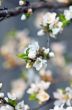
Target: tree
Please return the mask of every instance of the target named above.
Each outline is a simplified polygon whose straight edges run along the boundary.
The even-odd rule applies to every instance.
[[[40,27],[40,29],[37,34],[39,36],[48,35],[53,38],[57,38],[55,37],[62,32],[64,28],[70,24],[72,20],[72,3],[71,1],[64,3],[54,2],[43,0],[39,0],[41,1],[31,3],[28,1],[24,0],[20,0],[19,2],[19,6],[13,9],[4,8],[0,9],[0,21],[2,21],[8,18],[18,16],[16,15],[22,14],[21,19],[22,20],[30,19],[29,18],[29,17],[34,15],[32,14],[37,10],[47,8],[51,11],[49,11],[43,15],[42,21]],[[71,101],[72,99],[72,89],[70,85],[70,87],[63,90],[64,89],[60,89],[54,93],[54,98],[50,98],[50,95],[46,91],[49,87],[51,83],[53,80],[51,76],[49,78],[51,82],[47,81],[39,80],[39,81],[34,83],[30,85],[30,88],[28,88],[27,92],[29,95],[29,99],[32,100],[36,101],[40,104],[44,104],[45,101],[48,101],[48,103],[53,102],[54,102],[55,106],[54,109],[50,109],[53,110],[65,110],[72,109]],[[47,61],[54,57],[55,54],[54,53],[51,49],[49,44],[49,40],[50,38],[48,36],[48,48],[42,47],[39,46],[38,42],[34,41],[31,43],[25,48],[24,47],[24,51],[18,54],[17,53],[17,57],[22,59],[24,60],[26,64],[26,68],[34,68],[38,71],[39,71],[44,68],[45,69],[46,69],[47,63]],[[29,106],[24,104],[24,101],[18,103],[16,99],[17,98],[15,93],[13,92],[7,94],[8,97],[6,98],[4,97],[4,93],[1,92],[0,95],[1,104],[3,104],[3,106],[1,106],[1,110],[21,110],[25,109],[26,110],[30,109]],[[2,88],[2,83],[0,83],[0,88]],[[42,105],[39,107],[34,109],[39,109]],[[65,104],[67,108],[64,108],[64,106]],[[58,99],[57,100],[57,101],[54,100]],[[45,79],[47,80],[46,77]],[[61,9],[63,10],[60,10]],[[60,105],[57,105],[58,104]]]

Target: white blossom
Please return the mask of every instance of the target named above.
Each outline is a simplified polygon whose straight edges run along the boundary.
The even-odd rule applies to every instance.
[[[50,84],[50,82],[49,82],[39,81],[41,82],[32,83],[31,86],[27,91],[28,94],[38,93],[40,90],[47,90],[49,88]]]
[[[42,21],[43,26],[47,26],[47,24],[50,24],[54,22],[56,17],[56,13],[52,12],[54,13],[47,12],[49,13],[46,13],[43,17],[43,23]]]
[[[66,20],[71,20],[72,18],[72,6],[70,6],[68,10],[66,10],[68,9],[64,10],[64,13]]]
[[[56,38],[54,37],[63,30],[63,26],[62,28],[63,24],[60,20],[59,17],[58,18],[56,13],[51,13],[49,12],[47,13],[43,16],[43,20],[41,24],[41,28],[42,28],[38,33],[38,35],[44,35],[44,33],[49,33],[50,37]]]
[[[35,84],[31,84],[31,86],[27,91],[28,94],[33,94],[35,91],[35,94],[38,90],[38,89]]]
[[[14,100],[16,100],[16,95],[13,93],[14,94],[8,93],[7,94],[9,99]]]
[[[66,110],[72,110],[72,109],[71,105],[70,107],[67,107]]]
[[[39,87],[44,90],[47,90],[49,88],[50,84],[50,82],[41,81],[38,85],[38,87]]]
[[[24,104],[24,101],[23,101],[19,103],[18,103],[15,108],[17,110],[28,110],[29,108],[29,106]]]
[[[72,20],[72,6],[69,7],[71,18]]]
[[[0,98],[3,98],[4,97],[4,93],[2,92],[0,92]]]
[[[64,15],[66,19],[66,20],[70,20],[71,19],[71,15],[70,10],[64,10]]]
[[[2,87],[2,83],[0,83],[0,90]]]
[[[34,59],[36,56],[38,49],[39,51],[39,46],[38,42],[33,42],[28,46],[29,52],[28,57]]]
[[[54,55],[55,57],[54,52],[49,52],[49,56],[52,57],[54,57]]]
[[[39,46],[38,42],[34,41],[27,47],[31,49],[31,50],[35,50],[38,51],[39,50]]]
[[[4,105],[6,106],[2,106],[1,105],[0,110],[14,110],[14,108],[8,105]]]
[[[42,103],[48,100],[49,100],[50,97],[48,93],[47,93],[43,90],[39,91],[39,92],[36,97],[37,97],[37,98],[39,101],[39,103]]]
[[[33,67],[37,68],[35,69],[39,71],[41,69],[47,66],[46,62],[47,64],[47,61],[46,60],[39,58],[37,58],[37,59],[33,65]]]
[[[49,100],[50,97],[48,93],[47,94],[45,90],[47,90],[49,88],[50,84],[50,82],[39,81],[41,82],[32,83],[31,86],[27,91],[27,93],[31,95],[33,94],[37,95],[35,96],[37,100],[38,98],[38,101],[40,104],[48,100]]]
[[[45,34],[43,29],[42,29],[38,31],[37,34],[39,36],[43,36]]]
[[[44,53],[47,54],[49,53],[50,49],[48,47],[47,49],[43,47]]]
[[[72,96],[72,88],[68,87],[64,90],[60,89],[56,90],[58,91],[53,93],[55,99],[56,98],[57,99],[54,104],[56,105],[60,105],[65,104],[68,106],[72,105],[71,104]]]
[[[59,17],[57,17],[53,23],[49,25],[49,28],[53,31],[50,33],[51,37],[55,38],[56,35],[64,29],[62,27],[63,23],[59,21]]]

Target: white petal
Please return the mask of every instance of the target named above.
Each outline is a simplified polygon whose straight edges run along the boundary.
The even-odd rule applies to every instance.
[[[41,30],[37,32],[38,37],[39,36],[43,36],[44,34],[44,30]]]
[[[21,17],[21,20],[26,20],[26,15],[24,13]]]

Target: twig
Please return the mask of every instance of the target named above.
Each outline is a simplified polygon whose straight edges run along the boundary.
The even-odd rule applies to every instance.
[[[70,6],[71,4],[72,6],[72,2],[66,3],[53,2],[49,2],[37,1],[39,2],[34,2],[27,6],[23,5],[25,6],[19,6],[15,8],[11,9],[3,9],[5,8],[1,9],[0,10],[0,16],[1,20],[0,21],[4,20],[4,19],[16,16],[23,13],[26,13],[29,8],[32,8],[33,12],[35,11],[43,8],[54,9],[66,8]]]

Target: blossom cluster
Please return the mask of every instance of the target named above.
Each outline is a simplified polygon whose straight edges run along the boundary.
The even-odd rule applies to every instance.
[[[50,82],[49,82],[39,81],[41,82],[32,83],[31,86],[27,91],[27,92],[30,96],[29,95],[30,100],[35,100],[39,102],[41,104],[46,101],[49,100],[50,96],[49,95],[46,91],[49,87],[50,86]]]
[[[46,91],[49,87],[50,86],[50,82],[45,82],[41,80],[39,81],[41,82],[32,83],[31,86],[27,91],[27,92],[29,95],[29,99],[32,100],[36,101],[40,104],[44,103],[45,101],[49,100],[50,96],[49,95]],[[7,97],[5,97],[3,92],[0,91],[0,105],[1,103],[0,110],[30,110],[30,107],[23,102],[25,101],[18,102],[17,100],[17,96],[14,92],[12,93],[8,92],[7,95]],[[0,83],[0,90],[2,89],[2,83]]]
[[[0,104],[0,110],[29,110],[29,106],[25,104],[24,105],[24,101],[22,101],[18,103],[17,102],[16,96],[13,92],[13,94],[9,93],[8,92],[7,97],[4,97],[4,93],[0,91],[0,102],[1,106]],[[0,90],[2,87],[2,83],[0,83]]]
[[[25,48],[23,53],[18,54],[18,58],[19,57],[25,60],[26,64],[26,68],[28,68],[35,67],[37,71],[38,70],[39,71],[41,69],[47,66],[47,61],[49,58],[54,56],[54,53],[51,51],[50,50],[48,47],[47,49],[43,47],[44,48],[40,48],[38,42],[34,42],[31,44],[26,48]]]
[[[55,38],[57,34],[61,33],[63,30],[63,28],[69,24],[72,18],[72,6],[70,6],[68,10],[64,10],[64,13],[62,14],[58,14],[54,12],[47,12],[43,17],[41,25],[41,29],[38,33],[37,32],[38,36],[45,35],[43,34],[48,33],[50,36],[51,37]]]

